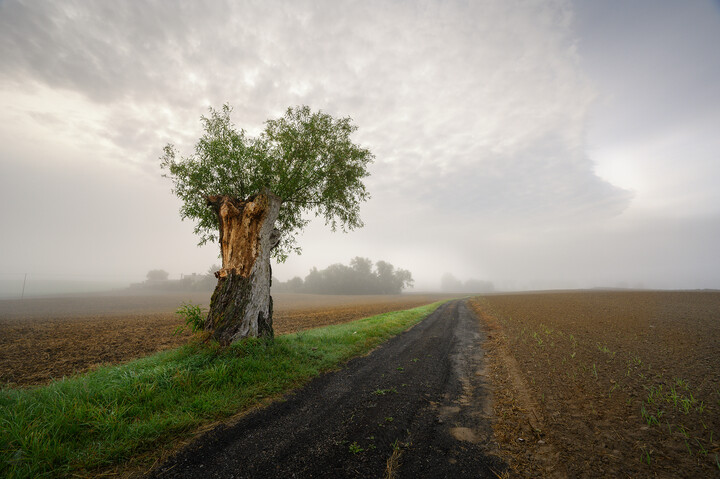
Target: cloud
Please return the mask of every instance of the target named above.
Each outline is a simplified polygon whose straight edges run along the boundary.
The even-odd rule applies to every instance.
[[[163,110],[172,112],[184,129],[197,132],[197,115],[208,105],[233,102],[241,126],[255,127],[290,104],[307,103],[340,115],[351,114],[362,127],[361,139],[371,145],[382,166],[379,186],[403,182],[407,195],[426,183],[428,173],[438,180],[441,196],[465,182],[465,194],[471,198],[473,190],[514,192],[497,198],[499,203],[537,203],[538,195],[552,208],[567,203],[570,185],[583,184],[577,200],[602,205],[613,203],[613,215],[627,202],[627,195],[596,178],[583,152],[584,121],[595,94],[578,68],[574,42],[570,34],[571,11],[564,2],[506,2],[390,3],[380,2],[268,3],[249,5],[213,2],[209,5],[156,2],[152,4],[70,2],[51,4],[4,2],[2,43],[5,80],[19,82],[30,80],[54,88],[78,92],[107,110],[105,136],[122,149],[141,152],[146,162],[156,159],[149,152],[160,145],[157,133],[168,120]],[[508,183],[512,188],[492,188],[492,184]],[[191,135],[178,135],[180,142],[190,142]]]
[[[457,251],[442,244],[454,232],[501,251],[499,238],[553,237],[570,226],[598,227],[624,213],[635,200],[632,184],[611,184],[612,175],[598,176],[587,146],[588,123],[599,94],[587,76],[579,53],[573,4],[568,1],[504,1],[338,2],[315,2],[92,2],[74,1],[55,3],[7,1],[0,3],[0,100],[9,107],[0,120],[21,124],[86,154],[141,173],[167,196],[169,187],[159,179],[157,162],[162,146],[170,141],[189,154],[200,133],[199,116],[227,101],[234,106],[235,124],[257,134],[265,119],[281,114],[287,106],[304,103],[340,116],[351,115],[360,128],[356,138],[377,155],[367,184],[374,198],[362,209],[367,228],[355,236],[330,239],[311,228],[305,240],[310,262],[322,267],[320,257],[344,262],[357,253],[409,267],[410,251],[416,258],[437,257],[427,274],[445,264],[461,265],[463,257],[482,271],[482,257],[468,240],[459,241]],[[384,259],[362,251],[345,254],[349,244],[382,252]]]

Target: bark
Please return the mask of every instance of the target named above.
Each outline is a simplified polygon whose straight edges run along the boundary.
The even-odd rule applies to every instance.
[[[213,294],[205,327],[221,344],[226,345],[246,337],[273,336],[272,313],[270,251],[278,244],[279,232],[273,227],[280,210],[281,199],[270,193],[262,193],[244,200],[228,196],[211,196],[207,198],[208,205],[214,209],[219,218],[222,267],[215,275],[219,280]]]

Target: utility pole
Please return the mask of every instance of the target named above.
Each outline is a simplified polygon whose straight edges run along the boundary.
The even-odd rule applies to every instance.
[[[25,273],[23,285],[21,296],[21,299],[24,299],[24,293],[26,284],[27,274],[28,273]]]

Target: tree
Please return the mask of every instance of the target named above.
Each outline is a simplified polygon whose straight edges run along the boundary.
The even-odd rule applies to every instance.
[[[163,270],[157,269],[153,270],[151,270],[147,273],[146,277],[148,281],[164,281],[168,279],[169,275],[169,273]]]
[[[265,130],[256,138],[249,137],[244,130],[237,131],[230,119],[231,107],[225,104],[219,112],[211,108],[209,117],[200,117],[205,132],[196,145],[194,154],[184,158],[179,156],[173,145],[167,145],[161,158],[161,166],[173,183],[173,192],[182,200],[181,217],[196,220],[195,233],[199,235],[201,245],[211,241],[220,241],[222,266],[216,274],[218,282],[214,292],[205,326],[221,344],[228,344],[247,336],[273,336],[270,256],[282,262],[293,252],[300,253],[295,234],[310,222],[304,216],[309,212],[324,218],[333,231],[339,227],[344,231],[362,227],[358,206],[369,197],[362,180],[369,175],[367,167],[374,157],[370,151],[353,143],[349,137],[357,128],[349,117],[336,119],[321,111],[314,112],[307,106],[289,108],[283,117],[265,122]]]
[[[402,290],[406,287],[412,286],[414,282],[411,274],[408,270],[400,269],[395,270],[394,266],[391,264],[381,260],[376,263],[376,268],[378,280],[383,294],[400,294]]]
[[[348,290],[352,290],[357,294],[372,294],[376,288],[377,278],[372,270],[373,264],[371,260],[367,258],[358,257],[353,258],[350,262],[350,266],[351,270],[348,276],[352,278]]]
[[[350,266],[337,263],[331,265],[320,271],[314,266],[304,281],[298,277],[281,284],[278,280],[277,286],[283,291],[323,294],[400,294],[404,288],[413,285],[412,275],[409,271],[402,269],[397,269],[391,264],[384,261],[378,261],[373,271],[373,263],[369,258],[356,257],[350,260]]]
[[[450,273],[445,273],[441,279],[441,290],[445,292],[460,292],[463,288],[462,282]]]

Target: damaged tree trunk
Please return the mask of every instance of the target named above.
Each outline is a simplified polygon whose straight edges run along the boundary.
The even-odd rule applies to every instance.
[[[212,297],[209,311],[204,330],[211,331],[213,338],[226,345],[246,337],[273,336],[272,319],[272,299],[270,295],[271,278],[270,253],[279,241],[279,231],[273,227],[280,211],[281,199],[273,194],[265,192],[243,200],[229,196],[209,196],[206,203],[218,214],[222,264],[222,268],[214,274],[219,280]]]

